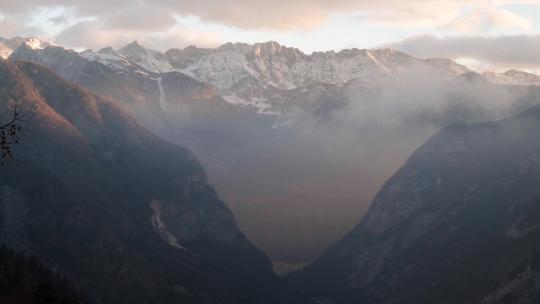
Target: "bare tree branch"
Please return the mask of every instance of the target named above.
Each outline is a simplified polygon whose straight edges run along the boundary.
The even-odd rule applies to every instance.
[[[12,118],[7,122],[1,125],[0,126],[0,165],[4,165],[5,160],[13,158],[13,154],[12,147],[19,142],[19,135],[22,129],[20,122],[23,121],[20,117],[18,103],[14,106]]]

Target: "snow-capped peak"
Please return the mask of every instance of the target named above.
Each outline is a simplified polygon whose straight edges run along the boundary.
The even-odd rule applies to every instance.
[[[111,47],[104,47],[106,48],[101,48],[98,52],[98,53],[105,54],[114,55],[118,55],[118,52],[116,51]]]
[[[0,38],[0,58],[7,59],[19,46],[23,45],[28,48],[34,50],[41,50],[46,48],[54,44],[46,42],[36,38],[29,38],[15,37],[10,39],[6,39]]]
[[[417,67],[429,68],[450,78],[471,73],[469,69],[449,59],[420,59],[392,49],[346,49],[338,51],[315,52],[307,55],[298,49],[281,45],[273,41],[253,44],[239,43],[228,43],[216,48],[201,48],[190,46],[183,49],[171,49],[164,53],[144,47],[136,40],[117,50],[107,47],[96,52],[86,51],[79,54],[87,60],[100,62],[121,73],[134,73],[153,80],[159,79],[159,74],[175,71],[189,75],[197,80],[210,85],[229,102],[239,104],[253,106],[260,109],[269,109],[268,104],[278,102],[292,90],[309,90],[317,85],[344,86],[352,81],[365,86],[376,86],[392,75],[405,74]],[[477,76],[490,81],[502,84],[528,84],[540,85],[540,76],[517,71],[509,71],[501,74],[487,73]],[[41,49],[49,45],[37,39],[25,39],[25,44],[32,49]]]
[[[5,59],[6,59],[10,56],[13,51],[1,43],[0,44],[0,58]]]
[[[155,50],[147,49],[141,45],[138,41],[134,41],[119,49],[118,53],[124,56],[130,60],[130,61],[151,72],[156,73],[170,72],[175,70],[171,65],[168,60],[166,56],[162,53]]]
[[[25,40],[24,43],[27,47],[34,50],[38,50],[43,49],[51,45],[52,44],[38,39],[36,38],[29,38]]]

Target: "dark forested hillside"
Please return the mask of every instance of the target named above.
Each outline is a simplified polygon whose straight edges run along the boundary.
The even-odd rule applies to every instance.
[[[3,112],[9,110],[9,100],[18,100],[28,119],[28,135],[15,150],[18,160],[3,166],[0,178],[0,240],[13,248],[26,251],[75,280],[82,289],[90,291],[89,300],[94,303],[301,303],[308,301],[273,275],[269,260],[247,240],[237,227],[234,217],[207,182],[205,174],[195,156],[188,150],[163,141],[142,127],[114,101],[100,96],[67,82],[40,65],[27,63],[0,62],[0,98]]]
[[[45,266],[36,258],[10,249],[3,244],[0,248],[0,303],[7,304],[70,304],[85,303],[80,298],[72,281],[51,270]]]

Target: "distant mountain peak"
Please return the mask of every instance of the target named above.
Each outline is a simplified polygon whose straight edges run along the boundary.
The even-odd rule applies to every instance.
[[[533,76],[538,76],[538,75],[531,73],[514,69],[510,69],[503,73],[504,75],[515,76],[519,75],[522,76],[530,76],[535,77]]]
[[[142,45],[136,40],[135,40],[118,49],[118,52],[122,54],[138,54],[147,53],[148,51],[149,50]]]
[[[10,56],[13,51],[7,47],[0,43],[0,59],[6,59]]]
[[[438,58],[424,59],[414,57],[392,48],[370,49],[349,48],[338,51],[332,50],[307,54],[296,48],[284,46],[275,41],[270,41],[251,44],[243,43],[226,43],[216,48],[199,48],[192,45],[182,49],[174,48],[163,53],[143,46],[137,39],[116,50],[110,47],[104,48],[96,52],[88,51],[79,54],[86,59],[100,62],[117,71],[138,69],[138,73],[154,79],[160,74],[176,71],[190,76],[199,81],[213,86],[219,94],[231,103],[257,108],[261,111],[271,111],[270,100],[277,94],[286,94],[287,91],[322,84],[333,86],[342,86],[352,81],[368,86],[375,86],[391,76],[410,72],[413,67],[420,67],[431,69],[444,76],[486,80],[498,84],[521,85],[540,85],[540,76],[524,72],[510,71],[501,74],[493,73],[478,74],[450,59]],[[25,46],[37,52],[48,45],[37,39],[25,40]],[[0,57],[7,58],[14,49],[6,45],[4,41],[0,40]]]
[[[540,76],[535,74],[530,73],[528,72],[512,69],[502,73],[489,72],[485,72],[481,75],[489,81],[497,84],[518,85],[540,85]]]
[[[101,48],[98,52],[98,53],[107,54],[117,54],[117,52],[111,47],[103,47],[105,48]]]
[[[135,40],[130,43],[119,49],[118,52],[136,64],[150,72],[155,73],[169,72],[175,70],[170,64],[164,54],[156,50],[148,49],[143,46],[136,40]]]
[[[270,49],[274,51],[278,51],[283,47],[278,42],[274,41],[266,41],[268,42],[258,43],[254,44],[253,46],[256,48],[266,48]]]
[[[24,40],[24,45],[31,49],[36,50],[44,49],[45,48],[52,45],[51,43],[43,41],[39,39],[35,38],[28,38]]]
[[[140,48],[144,48],[141,43],[137,40],[135,40],[131,41],[131,42],[127,44],[123,47],[120,49]]]
[[[200,48],[195,45],[190,45],[188,46],[183,49],[184,51],[191,50],[199,50]]]

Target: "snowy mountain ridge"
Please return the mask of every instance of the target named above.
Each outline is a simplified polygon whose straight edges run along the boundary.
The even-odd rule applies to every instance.
[[[453,77],[474,73],[466,67],[448,59],[440,58],[420,59],[392,49],[348,49],[337,51],[315,52],[311,54],[304,53],[297,48],[287,47],[273,41],[253,44],[239,43],[227,43],[216,48],[200,48],[192,46],[181,49],[175,48],[162,52],[146,48],[136,40],[117,50],[109,47],[97,51],[87,50],[78,54],[86,60],[99,62],[120,73],[136,73],[143,77],[157,81],[159,74],[176,71],[190,76],[199,81],[209,84],[230,103],[253,108],[262,113],[275,113],[275,105],[291,101],[287,96],[295,90],[309,90],[309,88],[324,85],[340,87],[352,82],[365,86],[376,86],[392,75],[407,75],[419,69],[427,69],[448,77]],[[486,72],[477,76],[493,83],[511,85],[540,85],[540,76],[524,72],[511,70],[504,73]],[[8,40],[0,38],[0,57],[7,58],[23,42],[29,49],[38,50],[46,48],[52,44],[33,38],[17,38]]]
[[[117,70],[133,69],[132,63],[149,72],[156,74],[177,71],[188,75],[200,81],[212,85],[229,103],[255,107],[260,112],[271,112],[272,106],[266,102],[271,101],[279,103],[286,92],[301,88],[307,88],[321,84],[342,86],[352,81],[368,86],[378,85],[384,78],[397,73],[404,73],[413,67],[420,67],[434,69],[449,76],[456,76],[470,71],[465,67],[449,60],[441,59],[419,59],[391,49],[366,50],[350,49],[340,51],[316,52],[308,55],[297,49],[283,46],[276,42],[257,43],[252,45],[241,43],[228,43],[213,49],[199,48],[192,46],[181,49],[171,49],[163,53],[145,48],[139,43],[134,41],[116,51],[109,49],[96,52],[87,51],[82,53],[85,58],[98,61]]]
[[[54,46],[54,44],[32,37],[30,38],[15,37],[10,39],[5,39],[0,37],[0,57],[3,59],[7,59],[13,52],[17,48],[24,43],[29,49],[37,50],[46,48],[50,46]]]
[[[252,44],[240,43],[227,43],[216,48],[201,48],[190,46],[183,49],[173,48],[163,53],[145,48],[139,43],[135,41],[118,50],[117,54],[146,70],[155,73],[162,73],[176,71],[186,74],[202,82],[212,85],[228,102],[245,106],[254,106],[261,112],[270,111],[271,106],[267,101],[279,102],[283,95],[290,91],[312,87],[320,84],[342,86],[352,81],[365,86],[375,86],[391,75],[406,74],[418,69],[428,69],[449,77],[454,77],[474,72],[450,59],[438,58],[420,59],[392,49],[348,49],[337,51],[315,52],[311,54],[304,53],[297,48],[287,47],[273,41]],[[510,71],[503,73],[486,72],[479,76],[493,83],[511,85],[540,85],[540,76],[520,71]],[[108,61],[98,57],[98,61],[110,65]]]
[[[540,76],[530,73],[522,71],[514,70],[509,70],[503,73],[485,72],[482,75],[484,78],[493,83],[499,84],[514,85],[533,85],[540,86]]]
[[[32,49],[42,49],[54,44],[40,40],[36,38],[28,38],[16,37],[9,39],[5,39],[0,37],[0,57],[3,59],[7,59],[13,52],[17,48],[24,43],[28,47]]]

